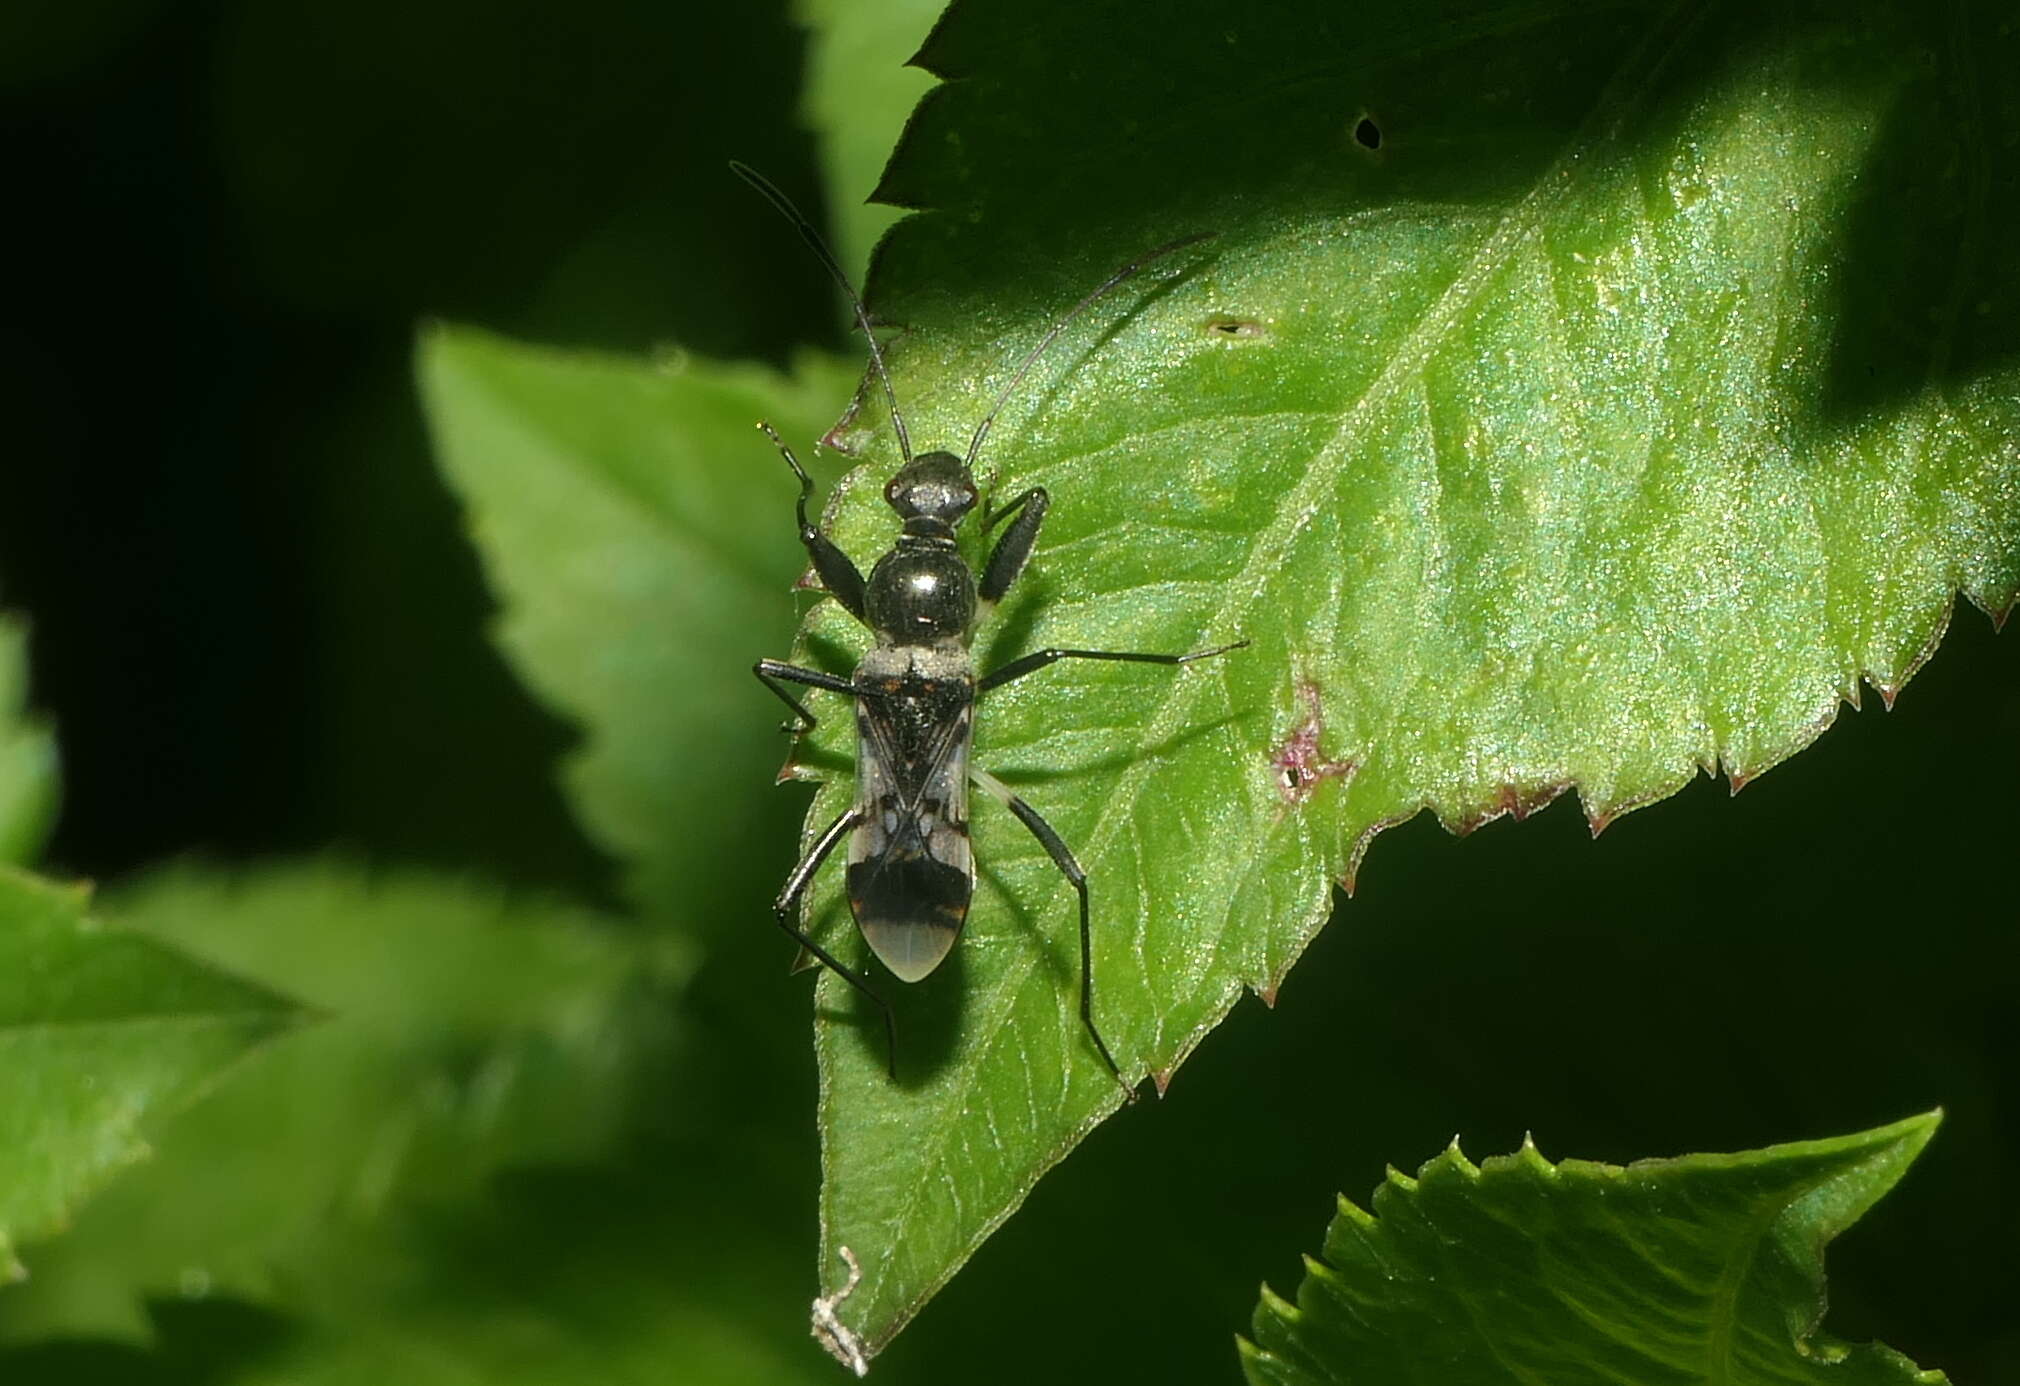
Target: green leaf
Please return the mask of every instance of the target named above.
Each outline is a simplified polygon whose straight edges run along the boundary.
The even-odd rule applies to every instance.
[[[582,725],[586,742],[563,772],[576,810],[593,839],[629,865],[632,895],[650,909],[710,928],[745,927],[750,921],[719,918],[720,863],[736,857],[764,818],[762,797],[721,791],[768,778],[781,756],[778,708],[750,676],[750,664],[783,644],[792,603],[788,588],[805,561],[791,537],[792,478],[753,425],[766,416],[785,434],[804,440],[822,433],[849,398],[859,371],[852,365],[808,356],[792,380],[761,368],[678,360],[657,369],[621,359],[535,349],[471,330],[438,326],[422,342],[419,371],[440,464],[463,503],[495,591],[506,603],[497,638],[525,681],[551,708]]]
[[[27,716],[27,630],[15,619],[0,617],[0,861],[27,865],[39,855],[53,821],[58,795],[58,761],[54,737],[48,726]]]
[[[0,1298],[0,1337],[97,1332],[145,1336],[143,1296],[226,1293],[287,1307],[323,1303],[353,1276],[371,1238],[393,1239],[402,1216],[424,1206],[436,1213],[474,1201],[502,1168],[587,1157],[610,1145],[637,1095],[627,1082],[667,1000],[658,989],[684,972],[684,958],[659,944],[645,955],[593,916],[547,904],[509,900],[493,889],[414,873],[374,874],[317,861],[239,874],[189,867],[167,870],[114,897],[110,912],[130,928],[301,996],[321,1011],[319,1022],[249,1058],[211,1097],[160,1132],[155,1160],[117,1182],[81,1213],[69,1237],[28,1252],[34,1277]]]
[[[1056,826],[1092,879],[1096,1019],[1127,1074],[1164,1081],[1248,987],[1272,997],[1377,831],[1427,807],[1454,830],[1529,812],[1574,787],[1595,830],[1718,766],[1740,786],[1815,738],[1865,678],[1890,698],[1936,643],[1957,591],[1998,612],[2020,588],[2020,275],[2001,230],[2020,220],[2020,185],[1996,175],[2020,126],[2020,32],[1963,9],[1935,29],[1895,6],[1517,8],[1167,5],[1143,23],[1101,9],[973,3],[951,10],[922,57],[946,81],[915,115],[881,195],[933,211],[894,230],[870,286],[881,317],[906,326],[890,357],[916,448],[962,446],[1024,349],[1112,267],[1187,232],[1219,237],[1170,257],[1076,323],[998,422],[977,468],[1000,499],[1042,484],[1054,503],[1031,569],[976,645],[981,670],[1038,646],[1177,652],[1244,637],[1251,648],[1185,671],[1065,664],[992,694],[977,719],[976,752]],[[875,1015],[832,975],[820,987],[824,1196],[823,1288],[840,1289],[846,1245],[865,1271],[841,1318],[873,1350],[882,1346],[1120,1097],[1078,1024],[1072,891],[1022,827],[985,800],[974,809],[978,898],[954,966],[899,998],[901,1083],[888,1081]],[[864,562],[892,540],[877,485],[897,459],[875,396],[847,435],[867,463],[843,483],[832,532]],[[819,694],[823,725],[802,758],[828,778],[808,822],[823,825],[849,798],[849,723]],[[829,602],[811,613],[803,658],[846,671],[866,640]],[[807,915],[849,962],[861,957],[830,878]]]
[[[432,1219],[423,1236],[375,1237],[369,1246],[336,1248],[347,1276],[318,1314],[296,1325],[288,1340],[231,1373],[232,1386],[399,1382],[403,1386],[562,1386],[566,1383],[778,1384],[835,1382],[834,1367],[809,1347],[781,1287],[795,1276],[776,1248],[748,1246],[738,1235],[750,1222],[747,1209],[723,1208],[720,1218],[696,1212],[715,1191],[679,1188],[690,1169],[614,1170],[601,1165],[594,1170],[505,1179],[480,1214],[447,1227]]]
[[[0,1281],[22,1274],[12,1252],[18,1242],[58,1231],[78,1201],[116,1172],[149,1154],[146,1139],[165,1116],[256,1043],[295,1023],[296,1007],[269,991],[207,968],[154,940],[101,926],[86,914],[87,888],[58,885],[0,866]]]
[[[1531,1144],[1476,1168],[1453,1146],[1411,1178],[1394,1171],[1374,1195],[1372,1215],[1342,1198],[1320,1261],[1309,1259],[1295,1307],[1265,1289],[1252,1323],[1256,1342],[1239,1343],[1251,1386],[1431,1382],[1444,1386],[1532,1381],[1595,1386],[1685,1382],[1735,1386],[1860,1385],[1947,1381],[1881,1345],[1849,1346],[1824,1334],[1823,1248],[1894,1186],[1934,1133],[1939,1112],[1856,1135],[1743,1153],[1642,1161],[1625,1168],[1576,1160],[1549,1164]]]
[[[886,0],[872,5],[846,0],[795,0],[795,18],[808,31],[809,47],[803,109],[808,126],[818,134],[830,192],[833,248],[841,264],[858,277],[879,237],[897,220],[898,212],[866,202],[912,109],[933,83],[927,74],[903,64],[919,47],[943,7],[943,0]]]

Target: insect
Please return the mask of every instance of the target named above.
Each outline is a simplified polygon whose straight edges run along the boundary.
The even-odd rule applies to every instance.
[[[896,1030],[891,1008],[864,976],[810,938],[796,920],[802,898],[822,863],[847,839],[846,895],[859,929],[874,956],[901,982],[920,982],[942,964],[962,932],[973,894],[975,870],[968,828],[968,782],[1000,801],[1035,837],[1078,894],[1081,973],[1079,1015],[1104,1064],[1122,1082],[1118,1066],[1093,1017],[1089,879],[1062,838],[1034,808],[969,759],[976,704],[990,692],[1066,658],[1179,666],[1244,647],[1247,641],[1181,654],[1050,648],[1022,656],[978,678],[969,648],[978,618],[1002,598],[1029,561],[1050,502],[1044,487],[1028,488],[999,509],[984,505],[983,529],[1005,526],[978,576],[955,547],[958,527],[980,499],[972,466],[996,418],[1038,359],[1077,315],[1149,264],[1208,237],[1196,235],[1161,246],[1115,272],[1057,321],[1021,364],[976,429],[963,456],[937,450],[915,454],[864,303],[813,226],[781,191],[752,169],[734,162],[730,167],[788,218],[845,293],[866,336],[903,461],[883,490],[902,531],[866,579],[848,556],[807,517],[814,482],[770,424],[760,423],[801,485],[796,507],[799,536],[823,587],[875,636],[875,644],[848,678],[771,659],[758,660],[753,673],[794,713],[785,730],[810,731],[817,721],[787,684],[832,691],[855,700],[857,747],[855,801],[829,824],[790,873],[773,907],[779,927],[879,1008],[885,1023],[889,1071],[896,1078]]]

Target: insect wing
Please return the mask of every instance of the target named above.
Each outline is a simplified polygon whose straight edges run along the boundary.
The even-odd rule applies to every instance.
[[[973,892],[974,869],[967,814],[968,767],[973,705],[966,696],[943,717],[926,718],[934,733],[910,756],[903,729],[893,725],[888,706],[875,697],[859,698],[858,795],[866,816],[851,841],[847,878],[851,908],[870,949],[898,979],[918,982],[938,967],[958,940]]]

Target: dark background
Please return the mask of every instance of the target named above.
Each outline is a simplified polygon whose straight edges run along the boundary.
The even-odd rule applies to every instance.
[[[565,817],[547,771],[567,735],[527,701],[483,638],[487,601],[449,501],[431,469],[408,370],[416,320],[440,315],[554,343],[638,350],[669,341],[712,356],[781,360],[795,342],[836,344],[819,267],[779,256],[773,214],[724,171],[729,149],[802,189],[818,188],[809,139],[794,124],[803,41],[777,4],[694,7],[609,0],[318,7],[134,3],[11,7],[0,36],[0,106],[18,241],[0,372],[16,446],[0,528],[0,601],[33,617],[34,695],[61,728],[67,798],[51,863],[102,877],[195,845],[240,856],[340,841],[376,856],[484,866],[541,882],[595,888],[605,871]]]
[[[612,872],[568,818],[550,774],[571,733],[527,700],[485,640],[490,600],[428,455],[408,375],[415,321],[438,314],[549,342],[780,360],[800,342],[841,346],[818,267],[781,254],[774,215],[722,170],[734,154],[798,191],[820,186],[796,108],[803,42],[778,5],[361,3],[338,9],[129,2],[14,5],[0,27],[0,97],[17,249],[0,378],[14,439],[0,521],[0,601],[33,619],[34,701],[61,729],[66,794],[50,869],[108,879],[191,847],[233,859],[339,844],[372,859],[460,867],[608,903]],[[2020,762],[2020,643],[1969,610],[1891,716],[1869,705],[1734,801],[1706,782],[1589,840],[1572,805],[1459,842],[1420,820],[1380,840],[1361,874],[1362,890],[1288,981],[1275,1013],[1245,1001],[1159,1102],[1123,1115],[1048,1180],[878,1366],[890,1381],[1080,1379],[1234,1380],[1229,1342],[1264,1277],[1288,1293],[1340,1190],[1361,1199],[1389,1162],[1412,1168],[1461,1132],[1473,1157],[1509,1150],[1531,1129],[1546,1154],[1617,1160],[1844,1133],[1943,1103],[1950,1120],[1903,1187],[1832,1252],[1834,1329],[1885,1339],[1964,1384],[2017,1380],[2011,1249],[2020,1233],[2011,867]],[[717,1006],[786,1038],[712,1080],[744,1102],[738,1129],[813,1169],[804,1005],[755,915],[750,954],[710,964]],[[277,1330],[261,1314],[214,1305],[164,1338],[179,1379],[210,1380],[206,1358]],[[752,1208],[738,1230],[811,1261],[811,1185],[802,1199]],[[11,1380],[136,1371],[137,1357],[16,1356]],[[787,861],[789,827],[773,857],[748,863],[754,901]],[[781,1331],[802,1332],[805,1285],[779,1289]]]

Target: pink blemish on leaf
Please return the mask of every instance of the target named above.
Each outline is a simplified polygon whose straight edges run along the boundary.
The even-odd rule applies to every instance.
[[[1497,790],[1489,806],[1448,824],[1449,829],[1457,836],[1467,836],[1488,824],[1508,817],[1520,822],[1551,804],[1570,787],[1569,781],[1524,789],[1506,783]]]
[[[1287,805],[1298,808],[1310,799],[1322,781],[1331,778],[1348,779],[1358,767],[1354,760],[1330,760],[1319,749],[1325,726],[1319,694],[1316,684],[1302,679],[1295,690],[1305,710],[1304,716],[1272,754],[1270,763],[1274,771],[1277,790]]]
[[[1504,785],[1499,792],[1499,801],[1506,813],[1519,823],[1551,804],[1570,786],[1566,783],[1558,783],[1524,791],[1512,785]]]
[[[1165,1097],[1174,1072],[1171,1068],[1154,1070],[1151,1074],[1160,1101]]]

